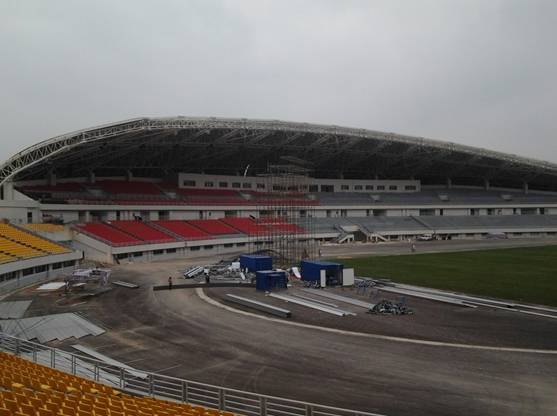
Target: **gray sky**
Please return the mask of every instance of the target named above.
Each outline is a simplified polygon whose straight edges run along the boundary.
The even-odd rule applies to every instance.
[[[275,1],[138,1],[53,1],[0,0],[0,112],[4,126],[0,138],[0,159],[5,159],[18,150],[52,136],[95,125],[140,116],[167,116],[176,115],[269,118],[367,128],[453,141],[557,162],[557,0],[495,0]]]

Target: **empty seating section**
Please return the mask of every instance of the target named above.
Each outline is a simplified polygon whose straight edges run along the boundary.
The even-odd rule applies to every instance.
[[[161,220],[159,221],[153,221],[156,225],[165,229],[181,237],[185,240],[192,240],[209,239],[213,237],[206,232],[196,227],[191,225],[184,221],[178,220]]]
[[[167,242],[171,242],[176,240],[173,237],[146,224],[140,221],[111,221],[110,225],[126,233],[130,234],[140,240],[147,242],[160,242],[158,243]]]
[[[245,234],[252,235],[264,235],[269,231],[265,225],[256,223],[252,218],[246,218],[230,217],[222,220],[224,222],[234,228]]]
[[[63,232],[64,230],[64,225],[45,223],[30,223],[32,224],[28,224],[22,225],[23,227],[32,231],[39,232],[47,232],[52,233]]]
[[[101,188],[106,192],[112,194],[125,194],[148,195],[163,196],[160,190],[156,184],[151,182],[129,181],[99,181],[94,184]]]
[[[22,190],[29,192],[43,192],[66,193],[77,193],[85,191],[81,183],[70,182],[68,183],[59,183],[55,185],[35,185],[23,186]]]
[[[78,225],[78,229],[93,237],[104,241],[113,246],[122,245],[130,245],[139,244],[143,242],[137,238],[132,236],[106,224],[102,223],[90,223],[86,224]]]
[[[211,235],[224,235],[237,234],[240,232],[234,228],[219,220],[189,220],[188,223]]]
[[[279,217],[260,217],[257,222],[262,225],[278,233],[282,232],[285,233],[303,233],[305,229],[295,224],[291,224],[286,222],[283,218]]]
[[[39,365],[21,358],[0,351],[0,416],[70,416],[74,415],[83,416],[147,416],[151,415],[164,416],[233,416],[233,414],[186,403],[170,402],[147,397],[132,396],[103,384],[75,376],[53,369]]]
[[[211,204],[222,205],[246,205],[249,201],[244,198],[241,194],[236,191],[230,190],[193,189],[183,188],[176,189],[177,194],[182,196],[188,204],[211,205]]]
[[[3,262],[53,254],[60,254],[70,252],[68,248],[48,240],[19,229],[9,224],[0,224],[0,252],[3,254],[0,258],[0,262]]]
[[[45,255],[45,253],[41,251],[36,249],[13,241],[0,236],[0,251],[6,254],[13,256],[17,258],[23,259]]]

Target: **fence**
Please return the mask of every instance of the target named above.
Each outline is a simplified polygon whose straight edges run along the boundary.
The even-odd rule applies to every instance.
[[[189,403],[248,416],[382,416],[377,414],[338,408],[226,388],[133,369],[129,367],[113,365],[88,357],[71,353],[7,335],[0,332],[0,350],[20,356],[39,364],[115,387],[133,394]]]

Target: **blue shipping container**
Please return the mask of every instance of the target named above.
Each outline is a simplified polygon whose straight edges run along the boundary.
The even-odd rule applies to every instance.
[[[286,273],[283,271],[279,271],[268,270],[264,271],[256,271],[256,289],[264,291],[271,291],[275,289],[286,289],[287,285]]]
[[[324,261],[311,261],[303,260],[301,263],[301,270],[302,280],[307,281],[320,281],[320,276],[321,270],[325,270],[327,281],[327,285],[335,285],[342,284],[343,265],[339,263],[328,262]]]
[[[250,272],[255,272],[263,270],[272,270],[272,256],[256,255],[240,255],[240,266],[242,269],[246,269]]]

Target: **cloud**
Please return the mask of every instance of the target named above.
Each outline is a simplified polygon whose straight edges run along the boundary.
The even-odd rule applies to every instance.
[[[23,147],[55,135],[107,122],[138,116],[199,115],[283,119],[360,127],[442,139],[550,160],[557,162],[555,108],[557,59],[552,41],[556,38],[557,3],[550,1],[493,0],[460,2],[445,0],[400,1],[191,1],[137,2],[11,1],[0,3],[0,36],[3,133],[0,145],[5,158]]]

